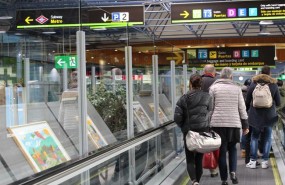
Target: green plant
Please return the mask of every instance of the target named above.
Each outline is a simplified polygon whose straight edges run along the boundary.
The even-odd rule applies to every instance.
[[[127,129],[127,116],[125,107],[126,103],[126,92],[123,86],[118,86],[114,92],[112,91],[108,91],[103,83],[101,83],[96,89],[96,90],[95,94],[91,93],[88,93],[87,97],[91,103],[95,108],[101,116],[113,134],[114,133]]]

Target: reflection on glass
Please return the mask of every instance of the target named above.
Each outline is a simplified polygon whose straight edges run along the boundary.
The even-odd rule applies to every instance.
[[[160,107],[159,105],[158,110],[159,123],[160,122],[162,124],[168,121],[169,121],[165,114]],[[152,111],[154,112],[154,104],[152,103],[150,103],[148,104]]]
[[[149,117],[146,112],[143,108],[139,102],[135,101],[134,103],[133,101],[133,105],[134,115],[136,119],[135,118],[135,122],[139,128],[142,127],[143,127],[144,130],[146,130],[150,128],[154,127],[153,123]]]

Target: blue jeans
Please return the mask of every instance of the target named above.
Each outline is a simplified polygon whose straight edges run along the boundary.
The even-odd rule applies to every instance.
[[[228,177],[227,160],[227,151],[230,153],[228,154],[229,160],[229,172],[236,172],[237,166],[237,155],[236,142],[222,142],[220,149],[219,163],[219,167],[220,175],[222,181],[226,181]]]
[[[241,138],[241,142],[240,147],[241,149],[245,150],[246,146],[246,138],[247,136],[242,134]]]
[[[269,159],[269,155],[271,147],[271,141],[272,127],[264,127],[263,130],[264,135],[263,142],[263,154],[262,159],[266,161]],[[262,130],[252,127],[251,144],[250,148],[251,152],[251,159],[253,160],[257,160],[258,141]]]

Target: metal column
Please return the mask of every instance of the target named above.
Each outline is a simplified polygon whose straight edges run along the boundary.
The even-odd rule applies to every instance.
[[[187,64],[183,64],[183,82],[184,86],[183,91],[184,95],[188,90],[187,83],[188,78],[187,71]]]
[[[84,155],[84,154],[88,153],[88,148],[87,127],[86,121],[87,111],[87,107],[86,78],[86,64],[85,43],[85,32],[81,31],[77,31],[76,35],[77,37],[77,49],[78,63],[79,61],[78,68],[78,88],[79,108],[79,139],[79,151],[80,155]]]
[[[132,64],[132,47],[130,46],[126,46],[125,49],[125,60],[126,80],[126,86],[127,114],[127,129],[128,139],[130,139],[134,137],[134,133],[133,116],[133,91]],[[129,150],[129,184],[135,184],[136,177],[135,164],[135,148],[133,148]]]
[[[160,123],[159,118],[159,94],[158,69],[158,55],[154,55],[152,56],[153,72],[153,93],[154,111],[154,121],[155,127],[158,127]],[[156,137],[155,144],[155,155],[157,169],[156,167],[156,173],[160,169],[162,164],[161,161],[161,137],[160,135]]]
[[[95,93],[96,89],[96,70],[95,66],[92,66],[91,71],[91,82],[92,92]]]
[[[171,89],[171,95],[172,111],[172,118],[174,118],[174,113],[176,102],[176,87],[175,72],[175,61],[173,60],[170,61],[171,65],[171,87],[170,85]]]

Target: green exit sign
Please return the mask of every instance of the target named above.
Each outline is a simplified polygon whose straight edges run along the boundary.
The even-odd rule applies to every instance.
[[[75,55],[66,55],[64,56],[55,56],[55,67],[56,69],[71,68],[77,68],[77,64],[78,64],[77,60],[77,56]]]

